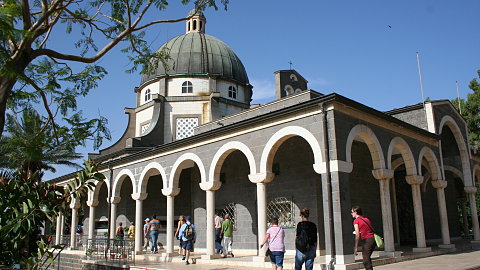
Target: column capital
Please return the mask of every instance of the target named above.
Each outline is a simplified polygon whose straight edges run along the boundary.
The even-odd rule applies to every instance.
[[[97,207],[99,203],[99,201],[97,200],[88,200],[87,203],[88,206],[91,207]]]
[[[275,175],[274,173],[270,172],[260,172],[262,173],[250,174],[248,176],[249,180],[253,183],[268,183],[272,181]]]
[[[477,192],[477,188],[473,186],[468,186],[464,187],[464,189],[465,193],[470,194],[475,194]]]
[[[132,193],[131,196],[133,200],[145,200],[147,198],[148,194],[149,193]]]
[[[110,203],[117,204],[121,201],[121,197],[116,197],[117,196],[113,197],[110,197],[108,202]]]
[[[313,166],[314,171],[318,174],[322,174],[326,173],[327,169],[326,171],[327,167],[326,162],[321,162],[319,163],[314,163]]]
[[[394,174],[394,172],[393,170],[381,168],[382,169],[378,169],[372,170],[372,175],[373,175],[375,179],[380,180],[387,180],[393,178]]]
[[[424,177],[419,175],[409,175],[405,177],[408,184],[413,185],[419,185],[423,183],[424,179]]]
[[[432,186],[437,189],[444,189],[446,188],[448,183],[446,183],[448,182],[442,179],[439,179],[437,180],[430,181],[432,182]]]
[[[178,195],[180,191],[180,188],[175,188],[171,187],[169,188],[163,188],[162,190],[162,194],[165,196],[173,196],[173,197]]]
[[[209,191],[215,191],[219,189],[221,187],[222,183],[220,181],[210,180],[212,181],[205,182],[201,182],[200,184],[200,188],[205,191],[211,190]]]
[[[79,209],[81,205],[80,202],[80,200],[76,199],[72,199],[72,200],[69,206],[70,206],[71,209]]]

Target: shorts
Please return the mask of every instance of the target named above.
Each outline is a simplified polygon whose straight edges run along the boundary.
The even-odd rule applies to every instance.
[[[270,255],[271,264],[276,264],[278,268],[279,267],[283,267],[284,256],[285,252],[273,251],[272,251]]]
[[[193,251],[193,240],[188,240],[186,241],[182,241],[182,248],[188,251]]]

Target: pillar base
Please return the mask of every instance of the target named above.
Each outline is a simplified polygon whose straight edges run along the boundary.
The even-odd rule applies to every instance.
[[[401,257],[403,252],[399,251],[381,251],[379,254],[380,257],[391,257],[389,258]]]
[[[270,258],[266,256],[253,256],[252,259],[253,262],[269,262],[270,260]]]
[[[176,252],[169,253],[167,252],[162,252],[160,255],[160,257],[166,260],[171,259],[169,258],[177,257],[178,255],[178,253]]]
[[[425,247],[421,248],[417,247],[415,248],[413,248],[412,251],[416,253],[425,252],[431,252],[431,247]]]
[[[214,255],[202,255],[201,258],[203,260],[210,260],[217,259],[221,258],[221,255],[217,254],[212,254]]]
[[[455,248],[455,245],[453,244],[442,244],[438,245],[439,248],[446,249],[451,249]]]

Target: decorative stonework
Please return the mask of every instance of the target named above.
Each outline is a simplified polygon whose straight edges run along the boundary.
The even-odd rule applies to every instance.
[[[466,186],[468,187],[464,187],[464,189],[465,193],[470,194],[475,194],[477,192],[477,188],[472,186]]]
[[[433,187],[437,189],[442,189],[446,188],[448,183],[447,182],[447,181],[439,179],[440,180],[437,180],[431,181]]]
[[[375,169],[377,170],[372,170],[372,175],[373,175],[375,179],[380,180],[385,180],[393,178],[394,174],[394,172],[393,170],[385,169]]]
[[[194,117],[196,118],[177,118],[176,121],[176,138],[177,140],[189,137],[194,135],[194,128],[198,126],[199,122],[198,118]]]

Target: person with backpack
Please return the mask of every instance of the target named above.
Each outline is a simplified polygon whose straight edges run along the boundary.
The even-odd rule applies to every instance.
[[[182,241],[183,248],[182,246],[183,252],[182,260],[186,260],[186,265],[190,265],[189,260],[190,254],[193,250],[193,246],[196,240],[196,232],[195,227],[193,223],[191,223],[191,217],[188,215],[185,219],[186,222],[181,226],[179,234],[183,242]]]
[[[151,238],[152,242],[151,253],[155,254],[158,253],[157,243],[159,232],[159,231],[161,227],[160,221],[156,218],[156,215],[153,215],[152,218],[149,223],[149,228],[148,228]]]
[[[313,268],[314,260],[316,256],[317,232],[317,228],[315,224],[309,220],[309,208],[305,208],[300,211],[301,221],[297,224],[295,244],[296,248],[295,265],[295,270],[300,270],[305,262],[305,270],[312,270]]]
[[[371,258],[371,256],[375,248],[376,244],[374,236],[374,232],[372,227],[371,222],[368,218],[362,217],[362,209],[358,206],[353,206],[351,210],[351,214],[354,219],[353,223],[355,231],[355,242],[354,255],[357,255],[358,246],[361,237],[362,243],[362,258],[365,269],[369,270],[373,269]]]

